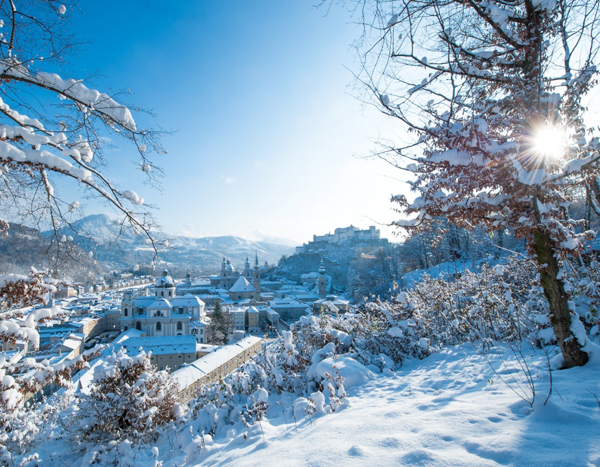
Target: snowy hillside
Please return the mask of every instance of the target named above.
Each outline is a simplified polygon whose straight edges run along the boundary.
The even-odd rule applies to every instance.
[[[366,465],[465,466],[591,466],[600,464],[600,446],[597,441],[600,430],[600,347],[594,346],[591,362],[584,367],[552,372],[551,381],[546,356],[542,350],[525,347],[522,354],[531,373],[531,386],[528,382],[528,370],[507,346],[499,346],[482,355],[470,343],[461,346],[445,348],[423,360],[411,359],[398,371],[369,369],[354,361],[349,365],[340,365],[348,395],[336,412],[326,414],[322,408],[310,416],[302,415],[289,395],[271,394],[268,398],[269,410],[260,422],[245,427],[240,421],[225,424],[212,436],[204,434],[201,413],[182,428],[163,430],[155,442],[137,445],[126,442],[116,451],[121,456],[117,466],[146,466],[163,461],[163,467],[188,466],[255,466],[259,465],[314,466]],[[62,443],[54,440],[39,447],[37,451],[42,462],[72,465],[89,465],[95,458],[103,465],[109,464],[102,454],[109,446],[87,447],[87,454],[66,451]]]
[[[267,420],[249,430],[247,440],[237,428],[231,428],[229,438],[217,439],[195,455],[175,457],[169,462],[164,454],[165,465],[224,465],[246,466],[284,464],[289,466],[390,465],[480,466],[515,465],[544,466],[571,466],[600,465],[600,446],[597,441],[600,430],[600,354],[587,367],[553,372],[553,394],[544,406],[551,385],[544,352],[528,348],[523,354],[532,373],[536,395],[532,407],[522,399],[533,400],[531,390],[525,381],[526,375],[510,350],[505,347],[496,348],[486,355],[480,355],[470,344],[454,348],[448,348],[422,361],[413,359],[398,371],[375,375],[365,384],[347,388],[351,395],[336,413],[296,421],[284,419],[277,406],[286,402],[275,395],[270,401],[274,407]]]

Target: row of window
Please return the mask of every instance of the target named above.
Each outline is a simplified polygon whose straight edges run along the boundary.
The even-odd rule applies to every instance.
[[[176,326],[177,331],[182,331],[183,329],[183,323],[181,322],[177,322],[177,328]],[[161,322],[157,322],[156,325],[156,330],[158,331],[162,331],[162,324]],[[141,322],[137,321],[135,325],[136,329],[141,330]]]
[[[144,308],[140,307],[139,309],[138,307],[138,314],[141,315],[144,313]],[[178,312],[179,314],[183,314],[184,313],[184,309],[183,307],[179,307]],[[124,316],[128,316],[128,308],[124,308],[123,313]],[[162,312],[159,310],[158,309],[155,316],[163,316]],[[134,312],[134,311],[132,308],[132,316]]]

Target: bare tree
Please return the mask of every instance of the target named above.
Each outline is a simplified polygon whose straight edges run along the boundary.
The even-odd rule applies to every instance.
[[[70,180],[84,189],[86,193],[104,200],[120,214],[122,227],[128,225],[137,233],[145,235],[156,253],[157,245],[153,237],[154,224],[143,199],[134,191],[118,187],[105,174],[105,167],[111,163],[109,155],[102,150],[108,137],[123,138],[129,142],[137,155],[140,170],[150,184],[155,183],[162,172],[150,159],[150,155],[164,152],[157,139],[159,135],[155,130],[139,129],[129,108],[118,102],[119,96],[107,94],[88,87],[80,79],[64,79],[54,72],[68,69],[70,53],[79,47],[69,32],[69,14],[77,7],[74,3],[51,0],[1,0],[0,9],[0,234],[9,227],[6,218],[31,220],[37,225],[47,225],[54,231],[53,246],[55,259],[63,241],[59,228],[72,224],[79,206],[79,200],[62,199],[55,189],[56,184]],[[14,344],[17,339],[27,340],[35,348],[39,339],[35,330],[38,321],[53,317],[55,310],[34,310],[26,315],[16,307],[30,304],[52,289],[52,285],[44,281],[41,274],[33,270],[29,276],[8,273],[0,276],[0,344]],[[13,365],[8,360],[0,358],[0,408],[12,412],[22,404],[24,392],[32,388],[31,382],[46,383],[54,370],[43,364],[33,371],[25,365]],[[68,374],[60,380],[68,383]]]
[[[536,258],[555,333],[567,368],[587,363],[588,355],[582,348],[586,341],[577,316],[570,311],[559,260],[578,253],[595,232],[585,231],[583,220],[570,218],[568,208],[574,187],[596,186],[600,145],[594,128],[586,126],[585,97],[596,84],[599,22],[598,0],[405,0],[397,1],[357,0],[366,29],[358,46],[363,60],[359,78],[382,111],[401,122],[408,131],[403,141],[385,145],[379,155],[397,167],[414,173],[411,189],[417,194],[413,201],[401,194],[392,199],[411,220],[397,220],[396,225],[414,232],[428,230],[433,220],[442,215],[458,226],[471,229],[479,225],[490,231],[512,228],[517,236],[526,238],[532,256]]]
[[[0,22],[3,34],[0,40],[0,115],[1,122],[0,155],[0,199],[2,203],[2,214],[47,225],[56,231],[54,247],[60,247],[59,228],[71,222],[80,205],[79,201],[59,198],[54,185],[70,179],[92,195],[100,197],[120,213],[123,225],[129,225],[137,232],[146,236],[156,249],[152,233],[154,226],[143,199],[134,191],[117,187],[104,173],[105,166],[111,162],[103,150],[108,137],[115,135],[130,141],[139,158],[139,168],[151,184],[163,173],[149,159],[150,154],[164,152],[157,139],[159,135],[156,131],[138,128],[129,108],[116,101],[118,97],[89,88],[80,79],[64,79],[51,71],[67,68],[69,55],[78,45],[68,32],[69,13],[74,6],[51,0],[25,1],[12,0],[0,3]],[[7,229],[7,223],[3,220],[1,227]]]

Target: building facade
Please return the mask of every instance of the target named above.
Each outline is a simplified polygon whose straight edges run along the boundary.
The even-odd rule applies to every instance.
[[[190,294],[177,297],[175,285],[172,279],[165,270],[162,276],[155,281],[154,296],[140,296],[134,297],[132,291],[124,292],[121,308],[120,328],[122,332],[131,329],[137,329],[145,333],[149,337],[159,336],[194,335],[199,343],[206,343],[205,303],[197,297]]]

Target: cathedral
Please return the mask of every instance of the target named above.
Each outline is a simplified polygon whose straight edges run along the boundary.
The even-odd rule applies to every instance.
[[[174,281],[166,270],[155,282],[153,296],[140,296],[134,297],[131,290],[124,292],[121,307],[120,327],[123,332],[129,329],[137,329],[145,333],[147,337],[160,336],[195,335],[198,343],[206,343],[205,303],[196,296],[189,294],[182,296],[177,296]]]
[[[223,259],[219,276],[210,277],[211,285],[217,287],[227,290],[231,299],[236,301],[240,300],[251,299],[260,300],[260,267],[258,261],[258,256],[256,253],[254,267],[251,267],[249,259],[247,258],[242,272],[237,272],[229,260]]]

